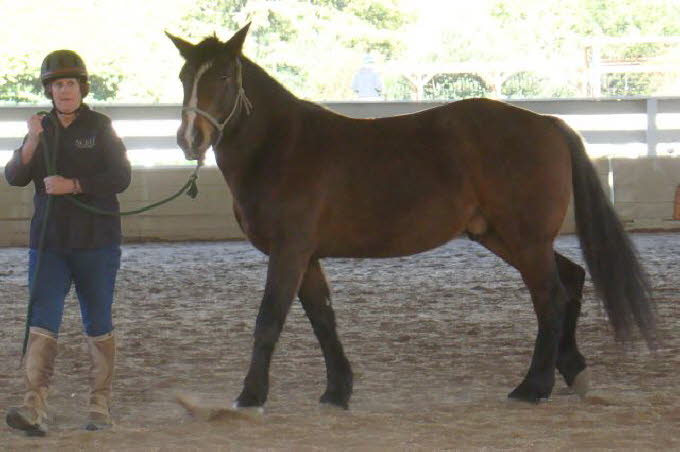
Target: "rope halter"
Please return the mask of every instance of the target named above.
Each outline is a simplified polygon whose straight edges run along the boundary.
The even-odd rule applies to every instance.
[[[246,114],[250,115],[253,110],[252,104],[248,98],[242,85],[242,66],[240,61],[237,57],[236,64],[238,69],[235,77],[238,89],[232,110],[225,120],[221,122],[217,120],[217,118],[208,112],[196,107],[189,107],[185,106],[182,108],[182,112],[194,112],[204,117],[219,133],[217,140],[212,145],[214,149],[220,142],[223,136],[224,130],[235,115],[239,107],[245,110]]]

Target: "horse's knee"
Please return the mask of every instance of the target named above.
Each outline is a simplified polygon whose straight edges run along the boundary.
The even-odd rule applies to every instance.
[[[273,350],[274,347],[280,335],[282,328],[276,321],[268,322],[262,321],[264,322],[258,322],[254,334],[255,346],[259,348],[265,348]]]

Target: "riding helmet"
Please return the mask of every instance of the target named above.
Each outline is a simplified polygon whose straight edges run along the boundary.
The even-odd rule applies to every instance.
[[[80,81],[82,97],[85,97],[89,91],[88,74],[86,66],[81,57],[75,52],[71,50],[58,50],[52,52],[46,56],[41,65],[40,78],[44,88],[46,97],[51,98],[51,93],[48,87],[51,81],[61,78],[76,78]]]

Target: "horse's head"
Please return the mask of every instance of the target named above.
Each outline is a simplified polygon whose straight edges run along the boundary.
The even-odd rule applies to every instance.
[[[217,145],[221,138],[224,129],[228,124],[236,119],[243,109],[249,114],[251,106],[242,88],[242,48],[250,23],[234,34],[227,42],[221,42],[215,37],[210,37],[195,45],[167,33],[185,60],[179,76],[183,86],[184,93],[181,125],[177,133],[177,142],[188,160],[203,160],[208,147]]]

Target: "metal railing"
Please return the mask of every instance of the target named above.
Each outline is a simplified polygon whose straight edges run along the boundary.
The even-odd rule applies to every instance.
[[[582,99],[518,100],[507,101],[511,104],[539,113],[561,116],[605,116],[612,127],[593,131],[587,126],[577,127],[589,144],[646,144],[648,156],[656,156],[658,144],[680,142],[680,122],[670,128],[660,129],[657,125],[658,116],[664,114],[680,114],[680,97],[662,98]],[[382,117],[416,112],[446,103],[447,102],[370,102],[349,101],[345,102],[322,102],[326,107],[348,116],[360,118]],[[179,123],[180,113],[180,104],[170,104],[137,105],[129,104],[92,104],[92,108],[109,116],[115,121],[142,121],[173,120]],[[160,134],[146,133],[121,134],[128,149],[167,149],[176,148],[174,128]],[[38,105],[36,106],[22,106],[0,107],[0,122],[24,122],[33,113],[48,106]],[[645,125],[631,129],[621,129],[618,120],[623,115],[645,115],[647,120]],[[0,135],[0,150],[10,150],[19,146],[24,132]]]

